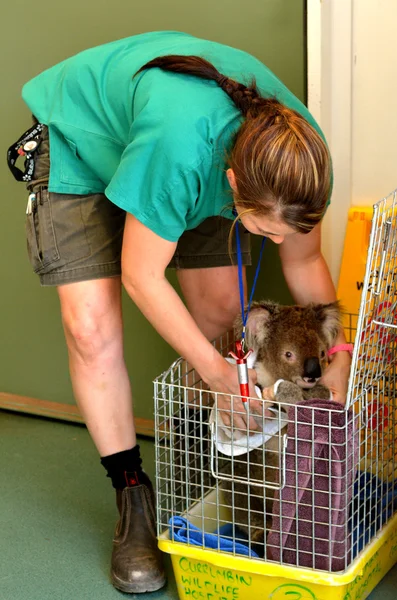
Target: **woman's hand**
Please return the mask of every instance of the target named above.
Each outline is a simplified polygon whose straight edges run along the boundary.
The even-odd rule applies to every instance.
[[[231,364],[223,358],[222,363],[218,363],[218,367],[215,374],[205,378],[212,392],[218,392],[217,401],[217,408],[220,414],[222,420],[226,426],[230,427],[233,419],[233,426],[246,434],[248,425],[250,434],[252,434],[260,429],[252,415],[256,414],[262,417],[264,410],[266,418],[266,411],[265,404],[262,400],[258,398],[254,387],[257,380],[256,372],[251,369],[248,370],[250,399],[246,402],[249,402],[250,417],[248,423],[248,414],[241,398],[236,365]],[[233,398],[229,395],[225,396],[222,394],[229,394],[237,396]]]
[[[351,358],[347,352],[339,352],[334,355],[332,361],[326,369],[323,376],[319,382],[329,388],[332,393],[332,399],[341,404],[345,404],[347,394],[351,362]]]

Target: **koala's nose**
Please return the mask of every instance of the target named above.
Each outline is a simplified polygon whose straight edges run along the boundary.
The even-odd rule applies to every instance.
[[[321,368],[319,360],[317,357],[309,357],[304,362],[304,374],[303,378],[305,379],[313,380],[317,379],[321,377]]]

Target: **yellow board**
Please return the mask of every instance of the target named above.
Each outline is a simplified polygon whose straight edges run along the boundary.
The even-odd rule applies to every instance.
[[[357,318],[361,301],[369,244],[373,213],[373,206],[351,207],[349,212],[342,261],[337,292],[337,296],[346,312],[344,319],[344,325],[349,341],[354,341],[357,324]],[[366,457],[361,469],[375,473],[381,472],[382,477],[386,477],[391,465],[391,460],[394,456],[394,448],[393,439],[397,433],[392,426],[397,416],[392,399],[395,395],[394,385],[390,384],[385,386],[377,398],[373,398],[369,407],[369,439],[366,444],[362,446],[362,452]],[[387,348],[387,341],[383,330],[379,330],[383,337],[383,345]],[[396,473],[390,473],[393,477]]]
[[[159,537],[159,546],[162,551],[171,554],[172,562],[180,600],[364,600],[397,561],[397,514],[375,539],[343,574],[334,574],[302,568],[283,566],[273,563],[233,555],[174,542],[169,540],[168,531]]]
[[[373,207],[352,207],[349,211],[342,262],[338,286],[337,295],[347,313],[357,315],[359,311],[368,250],[373,211]]]

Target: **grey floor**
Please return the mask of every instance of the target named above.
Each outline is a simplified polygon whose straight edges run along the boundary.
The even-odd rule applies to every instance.
[[[107,600],[125,598],[142,598],[142,595],[124,595],[114,589],[109,581],[108,568],[114,524],[117,516],[112,487],[104,472],[85,427],[15,414],[0,410],[0,454],[1,458],[0,481],[0,600],[78,600],[82,599]],[[397,565],[370,596],[370,600],[395,600],[397,596]],[[164,590],[143,597],[153,600],[169,600],[178,598],[170,563],[167,558],[168,584]],[[152,475],[154,471],[154,446],[151,440],[139,440],[146,470]]]

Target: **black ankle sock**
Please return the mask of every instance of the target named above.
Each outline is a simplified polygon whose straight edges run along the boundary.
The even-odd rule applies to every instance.
[[[111,478],[113,487],[116,489],[121,489],[147,482],[148,478],[142,470],[141,466],[142,462],[140,455],[140,449],[138,444],[136,446],[128,450],[123,451],[110,455],[101,458],[101,463],[107,471],[107,476]]]

